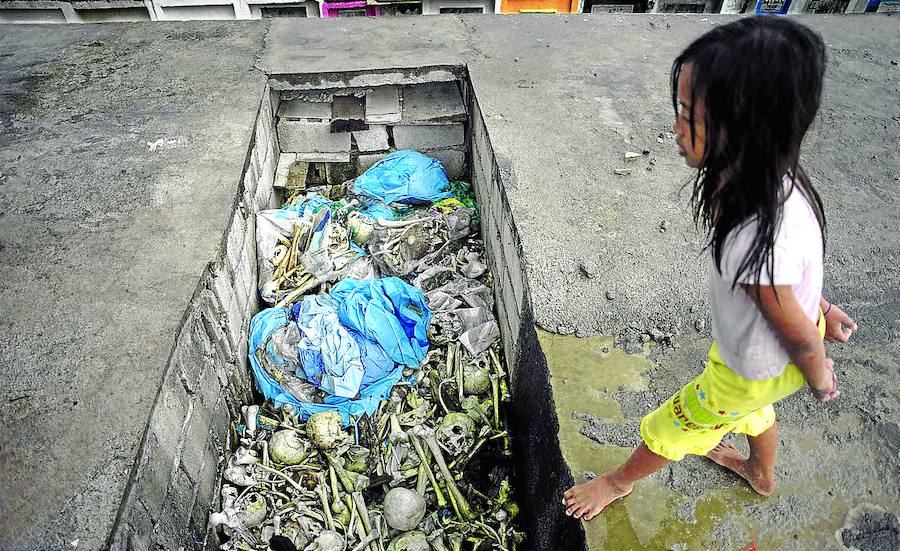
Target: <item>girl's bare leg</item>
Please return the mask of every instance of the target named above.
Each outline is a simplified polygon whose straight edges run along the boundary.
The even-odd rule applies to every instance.
[[[745,456],[732,444],[722,442],[706,455],[715,462],[731,470],[746,480],[755,491],[764,496],[770,495],[775,489],[775,466],[778,438],[778,425],[776,421],[769,429],[755,437],[748,436],[750,451],[749,457]]]
[[[665,466],[670,460],[653,453],[643,442],[622,466],[588,482],[574,486],[564,493],[563,503],[566,507],[566,515],[582,518],[589,521],[602,511],[607,505],[620,498],[627,496],[632,490],[634,482],[649,475]]]

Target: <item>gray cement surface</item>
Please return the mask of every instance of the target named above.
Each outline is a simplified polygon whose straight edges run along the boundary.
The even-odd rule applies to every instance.
[[[5,26],[0,32],[0,322],[0,414],[4,427],[0,442],[0,549],[64,549],[77,539],[78,549],[104,549],[117,514],[178,328],[205,265],[214,258],[229,218],[265,79],[252,65],[262,45],[264,26],[167,24],[42,27]]]
[[[225,227],[228,202],[234,196],[265,74],[466,64],[485,120],[519,233],[536,323],[554,333],[617,335],[618,345],[635,352],[643,336],[667,345],[653,347],[647,388],[612,391],[627,427],[696,373],[709,343],[702,235],[694,230],[682,186],[692,175],[675,153],[666,78],[670,61],[692,38],[727,18],[712,16],[570,16],[455,17],[52,27],[0,28],[0,285],[2,324],[0,417],[8,428],[0,439],[0,548],[62,548],[78,537],[80,550],[104,547],[182,314],[205,263],[213,259]],[[835,534],[851,507],[868,503],[898,513],[899,478],[900,230],[898,223],[900,112],[900,28],[895,17],[801,17],[826,38],[830,58],[823,109],[804,150],[803,161],[821,190],[830,224],[826,274],[826,293],[855,316],[861,327],[852,345],[831,349],[846,394],[825,408],[800,395],[782,404],[781,481],[786,493],[738,505],[729,501],[713,516],[690,507],[630,518],[632,547],[652,548],[646,526],[693,534],[689,548],[738,549],[752,537],[771,543],[766,549],[841,549]],[[741,488],[734,478],[693,460],[672,466],[652,481],[670,492],[698,499]],[[616,525],[588,531],[590,543],[616,549]],[[650,154],[625,162],[624,152],[645,150]],[[566,374],[551,368],[555,393]]]

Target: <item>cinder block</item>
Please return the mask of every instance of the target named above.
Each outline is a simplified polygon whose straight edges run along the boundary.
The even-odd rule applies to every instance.
[[[274,179],[273,186],[275,188],[284,189],[287,185],[289,168],[297,159],[297,155],[294,153],[280,153],[278,160],[277,167]]]
[[[368,92],[366,96],[365,122],[371,124],[398,123],[401,119],[401,111],[399,95],[399,87],[395,86],[384,86],[377,87]]]
[[[256,177],[258,181],[262,173],[262,166],[265,154],[263,145],[258,141],[256,141],[251,152],[251,165],[254,171],[255,178]]]
[[[260,181],[260,183],[257,188],[257,192],[251,206],[252,212],[257,212],[268,209],[275,188]],[[252,227],[256,227],[251,224]]]
[[[203,463],[211,418],[211,411],[206,411],[199,400],[195,399],[185,435],[181,461],[182,468],[192,481],[196,481]]]
[[[226,400],[225,394],[221,394],[213,409],[211,420],[211,437],[215,443],[220,443],[224,445],[227,439],[231,420],[230,414]],[[243,387],[248,385],[237,385]]]
[[[145,453],[146,461],[139,475],[137,496],[139,501],[136,506],[142,504],[153,518],[158,518],[164,506],[166,490],[169,484],[171,474],[174,466],[175,456],[175,447],[161,446],[156,432],[151,432],[148,437]]]
[[[509,272],[506,272],[500,279],[500,283],[503,287],[502,292],[506,306],[506,310],[510,326],[517,334],[521,324],[521,320],[522,310],[517,303],[515,293],[515,289],[516,285],[509,276]]]
[[[483,192],[485,186],[484,182],[490,177],[484,172],[481,156],[481,152],[473,148],[472,151],[472,182],[473,186],[480,203],[480,198],[485,196]]]
[[[217,363],[215,357],[206,357],[204,364],[204,368],[197,386],[197,396],[200,406],[211,414],[222,392],[222,385],[217,374]],[[207,420],[207,429],[212,421]]]
[[[278,110],[278,119],[286,120],[318,119],[322,121],[330,121],[332,114],[332,104],[329,102],[314,102],[304,98],[299,98],[290,100],[281,100]]]
[[[257,119],[256,134],[256,141],[261,144],[264,149],[268,149],[269,143],[271,141],[272,135],[273,122],[268,108],[263,104]]]
[[[243,337],[246,341],[246,336],[242,334],[243,325],[242,320],[242,311],[238,307],[237,299],[235,296],[233,303],[233,307],[227,310],[226,311],[226,333],[230,340],[233,349],[239,349],[241,340]]]
[[[230,274],[233,275],[241,256],[243,243],[244,243],[246,227],[246,221],[240,209],[235,209],[232,219],[231,225],[229,226],[225,255],[227,259],[227,266]]]
[[[448,149],[432,150],[423,151],[423,153],[440,161],[444,168],[449,179],[458,179],[464,176],[465,162],[465,156],[464,152],[457,149],[449,148]]]
[[[465,141],[464,128],[462,124],[450,124],[446,125],[399,125],[393,127],[394,142],[397,149],[429,150],[464,145]]]
[[[350,153],[349,150],[346,152],[335,153],[305,152],[297,153],[297,160],[312,163],[339,162],[349,162],[350,158]]]
[[[128,524],[130,528],[130,532],[128,535],[128,549],[131,551],[149,551],[151,543],[151,538],[154,520],[144,506],[139,502],[135,502],[132,506],[128,516]]]
[[[457,83],[453,82],[438,82],[404,86],[403,91],[402,122],[406,124],[413,123],[424,124],[466,121],[466,110]]]
[[[207,442],[207,451],[204,455],[205,460],[196,482],[196,498],[189,525],[189,530],[192,541],[202,541],[206,534],[206,527],[210,510],[217,500],[217,486],[218,454],[212,443]]]
[[[495,285],[494,289],[495,309],[496,309],[498,325],[500,329],[501,339],[504,349],[509,350],[507,343],[510,343],[510,333],[508,320],[507,308],[503,300],[501,285]]]
[[[205,461],[202,467],[200,475],[197,481],[197,494],[196,507],[208,513],[209,506],[217,500],[215,498],[217,493],[216,480],[218,475],[219,455],[213,441],[210,437],[206,443],[206,451],[204,455]]]
[[[331,133],[330,121],[320,122],[305,120],[287,120],[283,119],[279,121],[277,130],[280,147],[283,152],[308,153],[350,153],[350,133]]]
[[[357,146],[357,148],[361,153],[365,153],[381,151],[385,151],[389,149],[389,145],[387,129],[386,125],[372,125],[366,130],[352,132],[352,136]]]
[[[226,268],[221,263],[217,263],[212,271],[211,278],[211,289],[214,293],[221,307],[223,313],[227,315],[229,310],[236,309],[234,289]]]
[[[364,172],[387,155],[387,153],[380,153],[376,154],[360,154],[357,159],[359,168],[360,175]]]
[[[504,254],[507,264],[507,274],[511,279],[515,293],[516,304],[517,308],[520,312],[523,310],[525,298],[525,279],[522,267],[522,255],[521,248],[516,235],[512,227],[511,217],[507,217],[500,229],[501,231],[501,238]]]
[[[332,105],[331,128],[332,132],[346,132],[366,129],[365,116],[365,102],[364,98],[351,95],[347,96],[334,96]]]
[[[246,251],[242,251],[242,257],[235,267],[235,272],[232,280],[236,299],[236,306],[239,313],[243,313],[251,299],[251,292],[247,286],[248,279],[245,266],[246,264]]]
[[[234,351],[222,328],[223,314],[224,310],[213,291],[209,289],[204,289],[200,295],[207,295],[208,299],[204,299],[201,311],[201,320],[205,331],[211,340],[216,351],[216,356],[220,362],[229,362],[234,361]]]
[[[189,393],[194,393],[202,371],[204,358],[203,343],[198,336],[198,326],[202,328],[202,325],[196,317],[190,316],[187,321],[173,356],[173,360],[176,371],[181,375],[183,383]]]
[[[159,443],[164,449],[170,450],[174,453],[180,440],[185,418],[188,412],[189,398],[186,390],[180,380],[173,371],[166,376],[151,419],[150,428],[156,436]]]
[[[274,177],[275,160],[271,153],[271,149],[268,145],[261,147],[262,155],[262,160],[260,176],[260,183],[266,183],[271,187]]]
[[[489,188],[488,197],[489,216],[488,217],[496,230],[496,233],[499,237],[499,230],[504,214],[502,199],[500,195],[499,189],[492,180],[491,184]],[[498,236],[496,244],[502,253],[502,245]],[[493,232],[490,236],[494,236]]]
[[[248,208],[250,208],[256,193],[256,188],[258,181],[253,179],[250,170],[244,172],[242,183],[243,191],[241,197],[241,202]]]
[[[175,549],[184,545],[186,538],[186,530],[192,508],[194,495],[193,483],[184,471],[179,468],[175,471],[167,493],[167,501],[166,506],[159,518],[154,534],[154,542],[166,549]]]

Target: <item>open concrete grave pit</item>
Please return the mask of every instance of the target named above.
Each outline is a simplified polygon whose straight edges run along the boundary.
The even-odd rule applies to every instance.
[[[583,533],[558,519],[545,486],[564,484],[570,477],[559,452],[546,366],[536,342],[516,235],[480,109],[463,67],[443,66],[366,72],[270,75],[219,259],[208,267],[186,317],[142,447],[141,457],[112,542],[121,548],[294,549],[544,549],[554,541],[584,546]],[[355,179],[369,170],[387,166],[410,150],[441,162],[447,195],[397,204],[389,195],[378,200]],[[408,192],[424,172],[417,168]]]

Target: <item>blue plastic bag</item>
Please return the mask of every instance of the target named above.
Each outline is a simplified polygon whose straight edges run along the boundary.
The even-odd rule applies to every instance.
[[[290,212],[294,212],[301,218],[313,213],[320,209],[322,206],[329,205],[331,202],[323,196],[317,193],[309,193],[302,201],[298,201],[294,206],[283,206],[280,210]]]
[[[364,370],[359,347],[355,338],[340,324],[336,302],[329,295],[307,295],[293,307],[292,314],[303,336],[297,347],[297,353],[302,366],[302,372],[295,373],[332,395],[351,399],[359,392],[363,378]]]
[[[416,204],[429,203],[452,197],[449,187],[449,182],[443,167],[439,161],[412,150],[404,150],[389,154],[376,163],[354,181],[354,192],[377,199],[386,204],[397,202]]]
[[[293,406],[302,419],[307,419],[313,414],[324,411],[337,411],[342,417],[344,426],[350,425],[353,417],[357,419],[367,413],[371,415],[376,411],[380,402],[388,397],[392,389],[402,377],[403,366],[394,364],[389,360],[392,367],[388,368],[383,356],[379,355],[377,343],[369,343],[362,353],[363,361],[368,365],[369,355],[376,366],[371,371],[367,368],[359,394],[356,399],[333,396],[326,397],[321,404],[300,401],[284,390],[278,382],[272,378],[262,365],[257,357],[257,350],[268,356],[269,361],[284,365],[289,363],[279,356],[275,350],[259,349],[266,346],[272,333],[288,324],[294,323],[288,308],[268,308],[255,315],[251,322],[249,334],[249,349],[248,354],[257,389],[278,408],[287,405]]]
[[[338,302],[340,322],[345,326],[360,333],[379,344],[393,361],[405,366],[417,367],[427,353],[429,344],[426,332],[431,315],[424,296],[420,290],[395,277],[366,280],[343,280],[333,287],[330,294]]]

